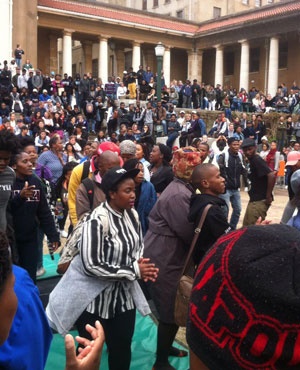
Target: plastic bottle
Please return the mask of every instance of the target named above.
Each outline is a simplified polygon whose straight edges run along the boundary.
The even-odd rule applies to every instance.
[[[56,210],[57,214],[56,212],[57,219],[62,219],[64,217],[63,210],[63,204],[60,198],[58,198],[56,202]]]

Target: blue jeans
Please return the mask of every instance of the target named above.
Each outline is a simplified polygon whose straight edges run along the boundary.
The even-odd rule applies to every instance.
[[[168,135],[168,138],[166,142],[166,145],[172,149],[172,147],[176,139],[179,135],[177,131],[173,132]]]
[[[88,132],[90,133],[91,131],[95,132],[95,128],[96,122],[94,119],[90,118],[89,120],[88,118]]]
[[[21,68],[22,67],[21,64],[22,59],[16,58],[15,59],[17,67]]]
[[[201,103],[201,109],[208,109],[208,101],[207,97],[203,97],[203,99]]]
[[[237,225],[238,224],[241,212],[241,204],[240,191],[238,190],[233,190],[227,189],[225,194],[221,194],[219,197],[223,199],[226,203],[228,207],[227,210],[226,218],[228,218],[228,212],[231,204],[232,208],[232,212],[231,217],[229,223],[232,229],[236,229]]]
[[[166,120],[161,120],[161,124],[163,127],[164,136],[167,136],[167,124]]]

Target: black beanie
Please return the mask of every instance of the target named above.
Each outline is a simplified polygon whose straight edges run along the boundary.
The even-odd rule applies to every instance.
[[[187,340],[191,349],[210,370],[231,370],[244,369],[251,370],[262,369],[267,370],[276,369],[300,369],[300,232],[289,225],[275,225],[253,226],[232,232],[220,238],[205,256],[198,268],[191,297],[189,317],[187,327]]]

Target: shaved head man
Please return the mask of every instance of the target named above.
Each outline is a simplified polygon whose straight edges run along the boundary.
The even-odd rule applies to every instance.
[[[80,219],[83,215],[99,206],[102,202],[106,200],[105,195],[100,187],[101,182],[103,177],[108,170],[112,168],[120,165],[120,159],[117,153],[108,150],[104,152],[97,156],[94,160],[95,169],[93,173],[91,178],[87,178],[82,181],[78,188],[76,192],[76,210],[77,218]]]

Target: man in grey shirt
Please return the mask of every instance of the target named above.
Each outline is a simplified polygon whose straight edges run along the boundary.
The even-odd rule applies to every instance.
[[[144,124],[148,126],[150,130],[151,136],[153,133],[153,127],[154,115],[153,108],[151,102],[149,102],[148,101],[147,106],[143,113],[144,120]]]

